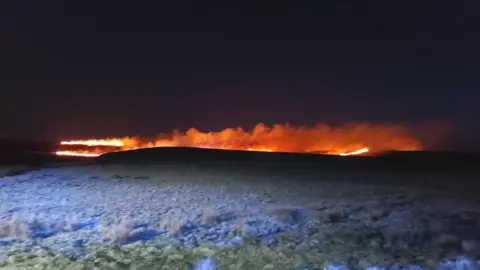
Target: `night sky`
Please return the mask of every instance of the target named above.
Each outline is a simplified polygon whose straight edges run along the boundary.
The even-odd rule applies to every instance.
[[[289,122],[295,125],[309,125],[318,122],[337,124],[356,121],[405,123],[415,125],[439,123],[454,130],[452,146],[461,147],[478,146],[475,140],[480,134],[480,94],[479,57],[480,39],[475,1],[316,1],[317,5],[301,1],[270,2],[254,1],[153,1],[148,5],[133,1],[19,1],[1,8],[0,85],[0,137],[58,140],[65,137],[147,135],[178,129],[197,128],[207,131],[239,126],[249,129],[258,121],[268,124]]]

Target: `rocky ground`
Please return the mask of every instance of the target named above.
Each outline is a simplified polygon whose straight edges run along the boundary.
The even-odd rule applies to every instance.
[[[328,266],[340,265],[353,269],[363,269],[370,266],[420,266],[424,268],[437,268],[440,262],[462,255],[472,260],[477,260],[477,242],[480,238],[480,208],[475,198],[463,197],[436,190],[355,183],[356,178],[381,177],[385,178],[414,176],[394,174],[371,175],[366,173],[353,175],[347,173],[329,174],[266,171],[260,172],[240,170],[168,165],[162,166],[108,165],[44,169],[2,178],[0,182],[0,266],[6,269],[30,269],[33,264],[48,269],[131,269],[182,269],[193,267],[204,257],[211,259],[219,269],[322,269]],[[454,266],[444,264],[444,270]]]

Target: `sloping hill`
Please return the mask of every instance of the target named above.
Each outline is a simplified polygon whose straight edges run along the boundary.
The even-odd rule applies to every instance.
[[[241,151],[234,151],[207,149],[173,147],[161,147],[109,153],[97,158],[95,162],[99,162],[104,164],[115,163],[190,163],[220,166],[227,165],[284,169],[312,169],[326,171],[346,171],[350,172],[359,171],[421,172],[464,173],[479,172],[480,156],[472,154],[424,152],[393,152],[378,156],[372,157],[351,156],[347,157],[313,154],[277,153]]]

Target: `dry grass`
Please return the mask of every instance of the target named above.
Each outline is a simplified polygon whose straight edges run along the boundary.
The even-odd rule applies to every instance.
[[[111,227],[109,233],[113,244],[119,245],[125,242],[130,235],[134,227],[134,223],[131,219],[127,217],[123,217],[119,222]]]
[[[396,218],[390,215],[393,209],[406,207],[415,212],[420,206],[430,208],[427,212],[437,212],[443,209],[447,209],[446,205],[455,205],[434,192],[417,190],[405,187],[374,185],[351,183],[338,183],[335,176],[331,173],[327,175],[316,175],[315,177],[329,180],[320,182],[290,183],[286,181],[280,183],[278,179],[288,178],[299,179],[303,178],[302,174],[284,176],[274,170],[268,175],[262,175],[255,172],[239,173],[234,170],[228,173],[171,165],[153,165],[149,166],[133,165],[108,165],[104,166],[95,166],[73,167],[67,169],[77,173],[92,176],[101,180],[110,179],[114,181],[148,181],[156,184],[168,186],[188,182],[193,182],[210,186],[230,184],[235,185],[227,187],[237,190],[247,188],[257,198],[264,199],[268,215],[283,223],[292,224],[300,224],[297,209],[283,206],[292,205],[299,206],[301,213],[307,217],[310,225],[319,225],[318,231],[323,230],[328,233],[332,228],[342,228],[346,231],[354,231],[363,226],[370,228],[368,233],[379,239],[369,239],[361,245],[383,246],[404,252],[403,247],[421,242],[424,235],[431,235],[431,243],[449,250],[462,250],[462,240],[434,224],[429,224],[424,228],[408,228],[402,216]],[[199,218],[202,223],[215,225],[222,222],[225,216],[237,214],[240,219],[242,213],[232,213],[214,208],[205,210]],[[174,215],[161,215],[160,226],[174,236],[180,232],[185,223]],[[129,230],[119,226],[115,230],[117,242],[122,243],[128,236]],[[476,250],[476,243],[464,242],[463,251]],[[367,174],[351,174],[347,178],[371,177]],[[380,223],[386,220],[393,221],[384,228],[380,227]],[[405,176],[388,174],[384,177],[403,177]],[[272,206],[268,201],[274,201],[276,206]],[[433,202],[429,197],[438,197]],[[238,229],[242,230],[241,222]],[[380,173],[373,176],[378,178]],[[411,216],[418,216],[416,212]]]
[[[173,185],[186,181],[194,181],[200,184],[208,182],[210,186],[220,183],[226,179],[235,185],[234,189],[242,189],[248,184],[248,189],[258,198],[262,199],[266,190],[269,198],[265,197],[264,204],[267,199],[277,202],[277,206],[267,207],[267,213],[272,217],[282,222],[291,224],[298,222],[297,209],[283,205],[299,205],[314,225],[320,225],[307,234],[309,239],[317,240],[319,245],[308,246],[303,234],[293,237],[285,235],[280,237],[280,245],[269,247],[247,245],[230,252],[240,252],[219,257],[226,261],[236,258],[240,261],[247,261],[253,258],[272,258],[271,261],[254,264],[263,266],[277,262],[284,258],[296,258],[296,253],[291,256],[282,256],[285,251],[300,250],[298,258],[309,257],[312,261],[333,261],[363,260],[369,263],[380,263],[384,260],[382,256],[393,262],[400,259],[392,257],[398,253],[408,264],[424,260],[427,254],[441,254],[436,248],[449,251],[476,254],[479,245],[473,241],[466,241],[434,224],[428,224],[425,229],[409,228],[402,221],[402,217],[388,217],[393,210],[405,206],[413,211],[420,205],[428,205],[433,213],[448,208],[443,205],[454,205],[446,202],[443,197],[431,204],[423,198],[428,194],[422,191],[412,191],[402,188],[371,185],[367,188],[352,184],[332,184],[327,181],[313,184],[303,189],[299,183],[284,187],[277,183],[278,174],[274,172],[264,179],[254,174],[238,174],[233,171],[228,175],[211,171],[179,168],[172,166],[107,165],[103,167],[99,166],[71,167],[67,169],[79,174],[83,174],[103,180],[108,179],[112,181],[140,181],[146,179],[162,185]],[[201,222],[208,224],[218,224],[227,216],[237,215],[238,220],[232,220],[240,233],[245,227],[241,220],[241,213],[234,213],[213,208],[204,211],[200,217]],[[125,242],[132,233],[134,223],[127,219],[122,219],[110,228],[112,241],[117,244]],[[186,223],[174,215],[166,214],[161,216],[160,226],[171,235],[177,235]],[[409,245],[408,242],[424,232],[435,232],[429,242]],[[11,229],[8,222],[0,227],[0,234],[21,234],[19,230]],[[381,232],[379,222],[392,219],[392,225]],[[353,174],[348,177],[354,178],[366,176]],[[244,269],[260,269],[246,265]],[[254,254],[268,254],[265,256],[258,256]],[[260,181],[248,181],[253,178]],[[297,178],[303,177],[300,173]],[[316,177],[329,177],[321,175]]]
[[[232,220],[237,218],[241,216],[237,213],[233,211],[229,211],[216,209],[208,209],[204,211],[200,217],[200,221],[205,224],[211,225],[218,224],[224,221],[228,220]]]
[[[268,214],[278,221],[289,224],[296,224],[303,223],[303,221],[305,221],[306,216],[303,210],[287,207],[273,207],[267,210]]]
[[[184,222],[177,218],[169,215],[164,215],[166,216],[163,216],[160,222],[160,227],[166,230],[167,230],[170,235],[174,235],[180,232],[180,230],[184,224]]]
[[[354,209],[353,207],[347,204],[338,204],[328,207],[313,207],[315,206],[309,208],[311,217],[323,223],[336,223],[348,218],[350,214]]]
[[[202,223],[207,224],[216,224],[220,222],[220,213],[219,213],[216,211],[211,209],[207,209],[209,210],[204,211],[201,216],[200,219]]]
[[[0,237],[11,237],[28,238],[30,235],[30,233],[28,225],[26,221],[20,218],[16,217],[13,217],[7,220],[0,221]]]

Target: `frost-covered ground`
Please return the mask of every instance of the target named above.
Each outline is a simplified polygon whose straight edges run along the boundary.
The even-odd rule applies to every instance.
[[[435,190],[418,190],[402,187],[359,184],[339,180],[371,177],[367,174],[351,175],[264,171],[204,168],[191,166],[169,165],[161,166],[109,165],[56,168],[39,170],[0,179],[0,254],[3,258],[0,266],[30,268],[29,264],[37,264],[54,269],[90,269],[95,266],[101,269],[127,269],[132,265],[137,265],[139,269],[184,269],[192,266],[203,257],[211,258],[219,269],[320,269],[330,264],[354,268],[364,268],[370,266],[419,266],[434,268],[443,260],[463,255],[476,260],[477,251],[476,242],[480,237],[480,207],[474,199],[460,198]],[[383,174],[384,178],[413,176]]]

